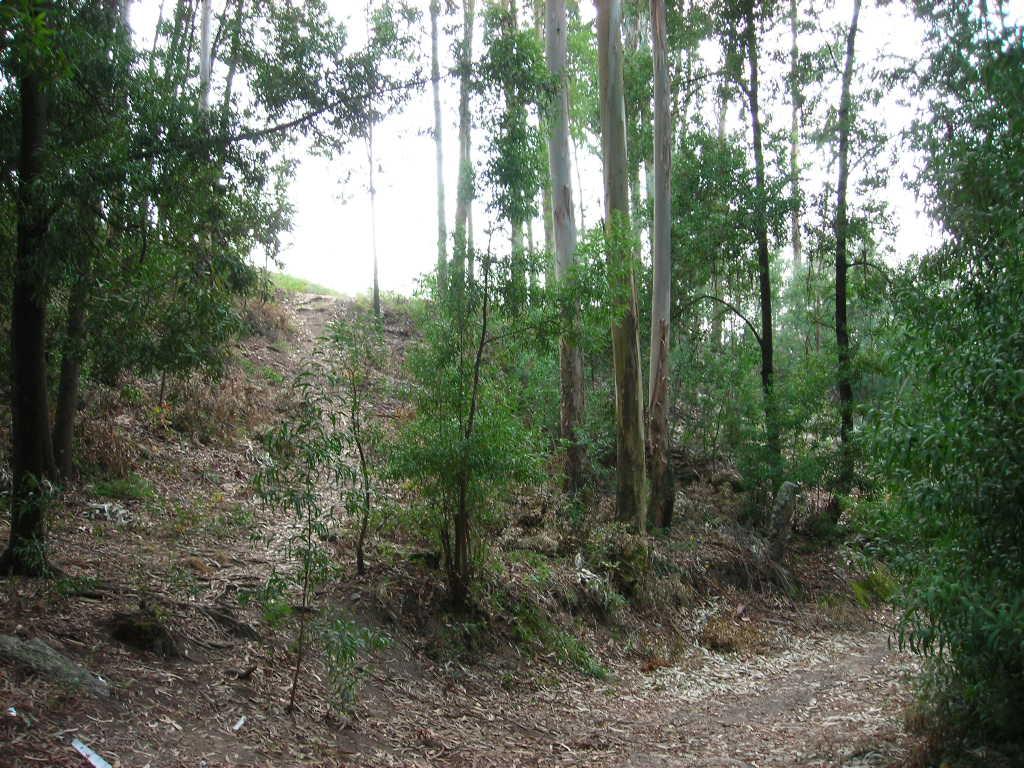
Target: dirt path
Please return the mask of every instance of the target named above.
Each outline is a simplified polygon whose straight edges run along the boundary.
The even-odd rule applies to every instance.
[[[901,724],[913,660],[889,650],[883,626],[859,620],[837,624],[813,598],[797,606],[780,598],[743,613],[736,601],[760,596],[712,592],[693,599],[685,628],[671,633],[633,614],[621,625],[585,625],[589,645],[610,673],[606,680],[586,678],[554,659],[522,657],[536,650],[497,638],[484,657],[464,666],[432,651],[431,629],[415,626],[420,617],[448,623],[437,599],[440,579],[398,555],[374,558],[368,576],[339,579],[321,598],[393,636],[393,646],[368,660],[354,719],[345,720],[325,706],[321,667],[310,665],[296,717],[286,711],[294,657],[288,628],[275,630],[237,596],[262,585],[274,568],[285,568],[286,522],[252,504],[250,483],[257,447],[248,440],[205,445],[151,424],[144,411],[120,406],[105,418],[126,431],[120,439],[145,450],[132,468],[150,481],[150,496],[125,502],[136,521],[126,526],[85,516],[95,492],[86,486],[68,497],[54,526],[55,557],[74,578],[60,586],[9,581],[0,592],[0,632],[42,640],[111,681],[116,695],[102,702],[68,695],[57,684],[0,663],[0,704],[9,714],[0,717],[0,766],[85,766],[69,741],[79,737],[115,766],[275,766],[639,766],[841,766],[848,768],[903,765],[909,746]],[[262,340],[246,349],[250,380],[267,414],[276,415],[288,394],[288,382],[331,317],[352,307],[332,298],[299,295],[287,304],[298,331],[287,339]],[[167,660],[113,643],[106,625],[113,614],[137,609],[143,600],[159,606],[188,655]],[[701,615],[711,610],[760,637],[756,651],[720,654],[699,645]],[[412,330],[408,318],[394,315],[385,329],[395,359],[388,373],[397,376]],[[646,663],[638,650],[669,639],[672,663]],[[241,636],[215,620],[219,610],[252,628]],[[823,578],[830,564],[809,562],[809,571]],[[572,573],[570,565],[551,559],[547,566]]]
[[[902,679],[912,664],[905,656],[890,651],[883,631],[855,634],[816,634],[795,640],[791,649],[771,655],[722,655],[695,648],[683,667],[665,668],[650,674],[624,669],[616,670],[613,681],[570,682],[523,693],[518,684],[505,691],[491,681],[387,677],[391,703],[384,716],[372,717],[357,726],[366,736],[375,734],[381,746],[354,757],[354,764],[476,766],[669,766],[713,768],[732,766],[898,766],[904,754],[901,712],[907,693]],[[407,717],[416,711],[423,719]]]
[[[704,768],[787,766],[839,766],[853,768],[902,765],[907,751],[902,712],[909,698],[908,675],[916,668],[913,659],[890,648],[886,629],[876,625],[853,632],[816,631],[805,635],[782,629],[777,640],[785,650],[756,654],[722,654],[695,645],[678,665],[644,673],[636,665],[614,668],[608,681],[578,679],[538,685],[492,670],[437,667],[416,653],[402,653],[375,673],[362,698],[364,716],[339,737],[343,758],[355,765],[464,766],[669,766]],[[297,310],[306,340],[315,338],[339,305],[320,296],[299,298]]]

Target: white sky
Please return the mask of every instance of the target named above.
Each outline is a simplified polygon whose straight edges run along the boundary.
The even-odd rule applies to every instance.
[[[371,283],[372,269],[370,216],[365,145],[357,141],[345,156],[329,160],[319,157],[302,157],[289,195],[295,210],[292,231],[284,236],[283,270],[348,294],[366,293]],[[388,118],[374,129],[377,161],[377,244],[382,290],[411,294],[419,275],[431,269],[436,260],[436,190],[432,98],[429,86],[410,100],[402,113]],[[919,29],[898,3],[882,8],[868,1],[862,10],[857,59],[868,64],[882,51],[911,58],[919,53]],[[911,170],[911,159],[905,156],[895,164],[887,196],[899,225],[893,255],[899,260],[928,246],[936,238],[900,177],[902,172]],[[454,217],[457,164],[457,84],[453,78],[443,79],[441,88],[447,214],[449,231]],[[580,154],[586,223],[592,226],[601,216],[601,163],[581,146]],[[347,23],[353,42],[363,37],[364,0],[328,0],[333,13]],[[140,0],[131,7],[131,23],[138,38],[151,39],[161,1]],[[891,98],[883,107],[885,121],[894,134],[908,122],[912,113]],[[415,0],[423,8],[423,51],[429,68],[429,29],[428,0]],[[452,66],[450,51],[456,29],[441,41],[442,73]],[[772,117],[777,126],[789,125],[788,106],[777,98],[778,110]],[[479,232],[486,224],[480,200],[474,207],[474,225]],[[836,20],[848,24],[849,3],[840,1]],[[442,18],[442,30],[461,23],[461,13]],[[1007,5],[1018,18],[1024,10],[1024,0],[1013,0]],[[714,124],[715,103],[706,103],[708,123]],[[544,238],[539,220],[534,227],[538,243]],[[804,188],[807,195],[815,181],[810,173]],[[477,151],[481,138],[478,131],[473,139]],[[578,211],[580,191],[573,189]],[[474,54],[480,50],[479,31]],[[223,3],[214,1],[215,14]]]

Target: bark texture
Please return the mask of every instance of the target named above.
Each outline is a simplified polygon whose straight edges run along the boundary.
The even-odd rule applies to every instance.
[[[17,226],[11,325],[11,412],[12,416],[11,461],[12,466],[11,523],[8,546],[0,560],[0,573],[43,577],[50,570],[46,557],[46,478],[55,476],[55,467],[49,421],[46,356],[46,314],[48,299],[45,258],[43,243],[47,226],[38,181],[42,166],[42,149],[47,127],[46,99],[39,77],[29,70],[18,77],[18,89],[21,108],[20,142],[18,159]]]
[[[622,8],[620,0],[599,0],[597,18],[600,103],[606,227],[611,291],[616,303],[612,329],[612,339],[616,403],[616,507],[618,520],[631,521],[642,530],[646,524],[647,486],[643,412],[642,374],[639,351],[637,297],[628,237],[631,232],[629,212],[629,181],[623,81],[623,49],[621,35]]]
[[[546,51],[549,68],[557,87],[548,124],[549,165],[551,178],[555,264],[555,279],[560,283],[566,279],[575,261],[577,235],[574,214],[570,155],[568,89],[566,70],[567,48],[567,22],[565,0],[547,0],[546,37]],[[566,443],[565,466],[565,489],[571,496],[583,489],[586,454],[576,432],[582,419],[584,404],[582,356],[576,344],[573,331],[579,324],[578,314],[573,307],[563,319],[563,325],[571,330],[562,333],[560,341],[560,437]]]

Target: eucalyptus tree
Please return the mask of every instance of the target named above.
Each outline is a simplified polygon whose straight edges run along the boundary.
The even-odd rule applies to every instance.
[[[556,89],[547,115],[549,162],[551,180],[555,251],[555,278],[561,286],[567,280],[574,265],[577,240],[571,176],[569,125],[569,94],[567,64],[567,39],[568,25],[565,0],[546,0],[546,50],[548,65]],[[582,356],[575,339],[579,321],[578,306],[567,306],[563,314],[563,327],[559,349],[561,402],[560,411],[560,436],[567,446],[565,460],[565,488],[570,495],[575,495],[583,488],[586,453],[577,431],[582,419],[584,401]]]
[[[512,309],[525,307],[527,295],[527,259],[523,244],[524,226],[537,215],[536,196],[546,172],[541,133],[537,123],[529,118],[545,102],[549,83],[542,49],[533,30],[519,28],[518,11],[514,2],[490,5],[486,10],[484,42],[488,48],[479,68],[479,85],[482,95],[483,122],[489,134],[489,147],[484,176],[493,196],[489,208],[507,222],[510,228],[512,256],[507,289]]]
[[[800,54],[798,42],[799,20],[797,0],[789,0],[790,52],[789,88],[791,115],[789,142],[790,142],[790,179],[792,203],[790,218],[790,235],[792,251],[794,277],[799,276],[802,269],[801,204],[800,185],[800,164],[799,155],[800,133],[800,113],[802,101],[800,75]]]
[[[611,300],[613,304],[612,339],[615,387],[616,435],[616,513],[619,520],[630,521],[643,530],[647,517],[647,479],[644,431],[642,373],[639,352],[637,295],[633,267],[634,248],[629,209],[629,181],[623,77],[622,8],[620,0],[602,0],[598,4],[597,23],[601,129],[607,250]]]
[[[671,166],[673,135],[671,121],[666,31],[666,12],[664,0],[651,0],[650,16],[653,47],[654,93],[654,201],[653,278],[651,320],[649,398],[648,402],[651,455],[651,512],[655,526],[666,527],[671,524],[675,493],[670,453],[669,414],[669,367],[672,275],[671,248],[672,215],[671,208]]]
[[[761,0],[723,0],[718,9],[718,21],[723,43],[729,53],[729,70],[735,84],[745,97],[750,123],[751,148],[754,164],[754,202],[752,227],[756,246],[760,313],[760,325],[757,336],[761,357],[760,371],[769,479],[775,483],[782,471],[780,429],[775,390],[775,361],[772,280],[771,274],[772,258],[769,239],[768,188],[765,157],[763,116],[761,111],[760,28],[764,20],[771,17],[772,4]],[[742,73],[741,66],[747,66],[746,75]]]
[[[4,8],[4,38],[11,42],[4,50],[11,58],[6,69],[15,74],[20,121],[20,142],[17,155],[16,234],[11,319],[11,355],[12,471],[10,544],[0,559],[0,573],[42,576],[50,571],[45,545],[46,478],[53,475],[54,467],[47,398],[45,343],[48,284],[43,268],[47,210],[51,204],[41,180],[48,129],[47,110],[48,92],[59,75],[62,61],[42,22],[44,18],[42,4],[29,4],[20,8]]]
[[[839,113],[838,175],[836,193],[836,210],[834,226],[836,250],[835,295],[835,321],[838,358],[837,377],[840,417],[840,446],[839,489],[849,493],[853,480],[854,469],[850,443],[853,424],[853,398],[851,380],[850,344],[848,327],[847,286],[848,259],[847,250],[849,231],[847,197],[849,177],[850,135],[853,120],[851,89],[855,59],[855,46],[862,0],[852,0],[853,4],[851,21],[847,32],[845,60],[842,78]]]
[[[453,251],[452,282],[460,291],[467,271],[467,255],[472,253],[471,209],[474,192],[474,173],[471,141],[472,119],[470,104],[472,89],[473,61],[472,45],[475,22],[475,0],[463,0],[462,38],[457,53],[459,80],[459,158]],[[444,275],[439,275],[439,280],[444,281]]]
[[[440,0],[431,0],[429,9],[431,30],[431,82],[434,116],[433,138],[435,145],[438,233],[437,246],[438,251],[437,260],[438,286],[444,287],[447,279],[447,228],[446,224],[443,149],[443,125],[440,94],[439,38],[438,23],[441,10]]]

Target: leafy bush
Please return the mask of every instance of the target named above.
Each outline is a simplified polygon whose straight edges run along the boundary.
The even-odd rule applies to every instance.
[[[1024,498],[1024,314],[1024,232],[1020,225],[1020,201],[1024,196],[1024,133],[1012,127],[1024,121],[1020,94],[1024,89],[1020,29],[973,17],[970,11],[936,6],[930,9],[930,54],[920,88],[929,94],[934,118],[916,124],[914,138],[926,157],[922,181],[931,209],[948,233],[946,244],[908,268],[897,284],[897,308],[890,362],[902,385],[873,419],[866,444],[887,494],[861,513],[904,581],[898,597],[902,612],[897,633],[902,644],[931,658],[932,700],[943,734],[1024,741]]]
[[[410,353],[408,364],[413,383],[408,399],[416,406],[415,416],[403,429],[394,460],[395,471],[418,492],[421,531],[435,539],[442,552],[452,602],[460,609],[467,609],[473,577],[482,560],[488,529],[500,518],[501,506],[513,486],[538,477],[542,455],[536,430],[526,427],[514,410],[519,383],[507,374],[516,358],[515,326],[494,316],[497,293],[491,279],[492,265],[488,256],[481,264],[482,280],[455,287],[444,301],[422,312],[418,319],[424,338]]]

